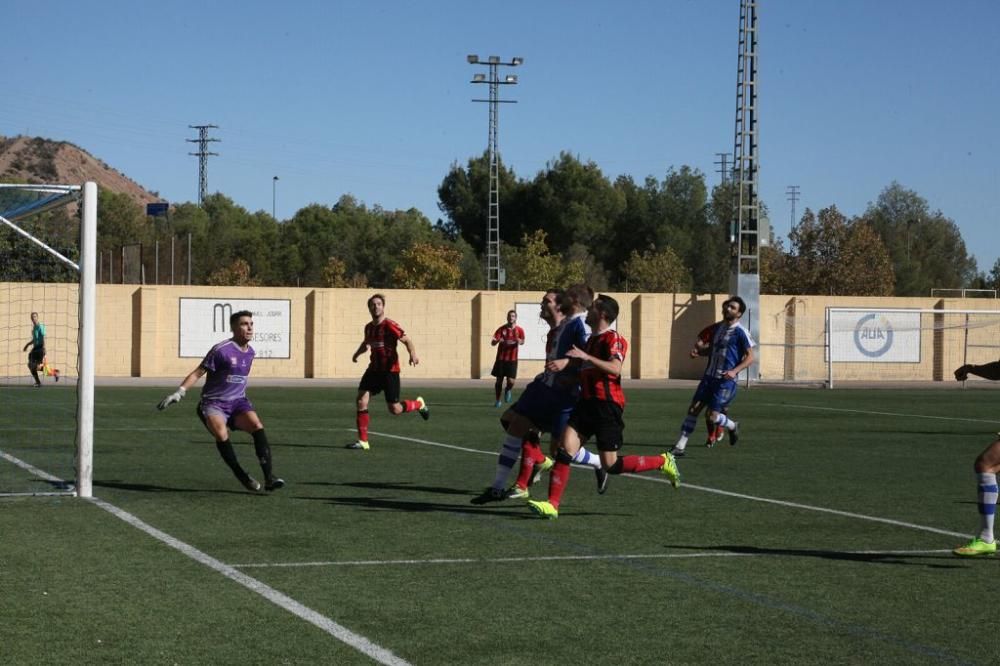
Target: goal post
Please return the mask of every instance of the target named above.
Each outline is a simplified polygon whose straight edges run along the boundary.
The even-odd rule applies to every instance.
[[[1000,352],[1000,310],[987,309],[827,307],[825,319],[825,350],[828,388],[845,381],[882,382],[946,381],[952,378],[952,370],[966,363],[980,364],[995,360]]]
[[[81,185],[0,184],[0,398],[5,404],[4,435],[0,440],[0,496],[74,494],[80,497],[93,497],[95,331],[97,255],[97,185],[91,181]],[[72,205],[77,215],[66,215],[57,209]]]

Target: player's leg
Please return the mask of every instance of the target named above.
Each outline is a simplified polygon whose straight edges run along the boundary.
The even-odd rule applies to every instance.
[[[273,472],[273,460],[267,436],[262,422],[252,407],[248,410],[235,413],[232,420],[237,429],[250,433],[253,440],[255,453],[263,474],[265,490],[270,491],[279,489],[285,485],[284,480],[275,476]]]
[[[33,350],[29,352],[28,363],[28,368],[32,377],[33,377],[36,388],[42,385],[38,373],[38,366],[41,359],[35,350]]]
[[[968,544],[954,549],[954,554],[960,556],[992,555],[997,551],[994,533],[994,524],[998,491],[998,482],[997,475],[1000,470],[1000,437],[993,442],[977,457],[974,467],[977,479],[977,501],[980,518],[980,531],[978,536],[973,538]]]
[[[739,423],[727,416],[728,407],[735,397],[737,390],[737,384],[735,380],[728,380],[719,384],[709,403],[709,414],[715,424],[726,429],[730,435],[730,445],[734,446],[739,442],[740,434]]]
[[[370,446],[368,440],[368,430],[370,422],[369,405],[371,394],[370,382],[371,378],[368,371],[366,371],[359,386],[356,398],[356,426],[358,434],[358,439],[353,443],[347,445],[347,448],[363,450],[368,450]]]
[[[676,457],[682,457],[685,453],[685,449],[689,438],[695,429],[698,416],[704,408],[706,399],[711,388],[709,380],[702,379],[689,406],[687,413],[684,420],[681,425],[680,434],[678,439],[671,450],[672,454]]]
[[[415,399],[401,400],[400,374],[396,372],[386,373],[385,386],[385,398],[388,409],[391,415],[397,415],[417,411],[425,421],[429,418],[429,410],[424,399],[418,395]]]
[[[581,436],[575,428],[576,423],[573,419],[563,432],[560,442],[560,447],[556,454],[555,463],[550,474],[548,499],[544,501],[528,501],[529,507],[537,516],[552,519],[557,518],[561,499],[569,480],[573,458],[582,445]]]
[[[495,380],[495,387],[494,385],[495,393],[495,407],[500,407],[502,403],[501,398],[503,382],[504,378],[501,376],[497,376]]]
[[[507,488],[507,481],[514,465],[522,451],[527,435],[535,426],[528,416],[515,410],[516,405],[506,411],[501,418],[501,423],[504,427],[504,433],[496,465],[494,478],[490,484],[482,493],[471,500],[472,504],[481,504],[506,499],[508,495]],[[531,459],[534,466],[534,460],[530,452],[522,456],[522,460],[526,458]]]
[[[504,400],[508,403],[512,403],[512,392],[517,374],[517,361],[506,362],[505,376],[506,374],[506,388],[504,394]]]
[[[200,402],[196,410],[199,417],[210,434],[214,437],[219,455],[244,487],[253,492],[259,491],[261,487],[241,466],[230,441],[227,423],[229,416],[223,403],[213,403],[209,405]]]

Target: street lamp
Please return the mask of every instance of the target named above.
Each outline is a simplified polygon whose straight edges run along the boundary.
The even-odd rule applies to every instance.
[[[469,64],[488,66],[488,75],[481,73],[474,74],[471,83],[478,84],[489,84],[489,99],[473,99],[474,102],[487,102],[489,106],[489,133],[488,146],[490,181],[486,244],[487,274],[487,289],[499,290],[501,281],[499,230],[499,157],[497,137],[498,117],[498,107],[500,103],[516,103],[516,100],[499,100],[499,85],[516,85],[517,75],[506,75],[502,81],[498,75],[498,67],[503,66],[515,67],[523,64],[523,58],[515,57],[507,61],[501,61],[500,56],[490,56],[484,61],[477,55],[471,54],[466,57]]]
[[[276,219],[276,205],[276,185],[279,179],[279,176],[273,176],[272,185],[272,218]]]

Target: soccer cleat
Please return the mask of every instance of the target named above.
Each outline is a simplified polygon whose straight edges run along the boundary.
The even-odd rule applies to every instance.
[[[364,440],[358,440],[354,442],[349,444],[344,447],[348,449],[361,450],[369,450],[370,446],[368,442]]]
[[[710,437],[706,440],[705,445],[706,448],[713,448],[716,443],[717,440]]]
[[[506,498],[506,490],[490,487],[489,487],[479,495],[471,499],[470,503],[477,505],[487,504],[486,503],[502,501]]]
[[[249,491],[254,492],[259,492],[261,489],[261,484],[250,476],[245,477],[247,478],[240,479],[241,484]]]
[[[526,500],[530,498],[530,493],[528,489],[521,488],[515,484],[505,492],[505,499],[522,499]]]
[[[730,446],[736,446],[740,437],[740,429],[739,424],[734,422],[735,424],[734,429],[730,431]]]
[[[536,463],[534,467],[534,472],[530,480],[529,485],[533,485],[539,481],[542,473],[551,469],[554,465],[554,461],[550,456],[546,456],[542,463]]]
[[[36,382],[33,386],[35,388],[41,388],[41,384],[40,382]]]
[[[494,407],[498,408],[502,406],[502,402],[499,400],[497,400],[494,405]]]
[[[716,443],[720,443],[724,440],[726,432],[725,427],[721,426],[716,426],[715,431],[715,436],[714,438]]]
[[[508,389],[505,391],[504,398],[505,402],[510,403],[512,402],[512,390]]]
[[[269,492],[280,489],[285,486],[285,481],[280,478],[272,476],[265,482],[264,489]]]
[[[675,461],[675,456],[670,453],[663,453],[664,462],[660,469],[669,479],[671,484],[674,488],[678,488],[680,486],[681,476]]]
[[[602,468],[595,468],[595,472],[597,484],[597,492],[600,494],[604,494],[607,488],[610,474]]]
[[[429,419],[430,415],[429,408],[426,403],[426,401],[421,397],[419,396],[415,399],[419,406],[418,408],[420,415],[425,421]]]
[[[964,546],[956,548],[952,551],[955,556],[965,557],[987,556],[994,555],[997,551],[997,546],[996,542],[987,542],[977,537],[972,539],[969,543]]]
[[[54,375],[54,381],[57,382],[58,382],[60,377],[59,370],[55,370],[53,371]]]
[[[671,453],[674,458],[680,458],[685,456],[685,447],[679,447],[675,445],[671,450]]]
[[[539,517],[553,520],[558,518],[558,511],[549,501],[529,501],[528,505],[532,512],[536,514]]]

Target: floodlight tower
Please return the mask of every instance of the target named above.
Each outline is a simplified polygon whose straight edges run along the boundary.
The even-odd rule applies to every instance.
[[[499,290],[501,283],[499,228],[499,155],[497,138],[498,130],[498,108],[500,103],[516,103],[516,100],[499,100],[499,85],[516,85],[518,76],[511,74],[506,76],[501,80],[498,74],[498,68],[502,66],[516,67],[523,63],[523,57],[514,57],[507,61],[501,61],[500,56],[490,56],[483,62],[478,55],[467,55],[467,63],[475,65],[483,65],[488,67],[488,74],[476,73],[470,83],[481,84],[489,83],[489,99],[473,99],[474,102],[487,102],[489,106],[489,129],[488,148],[489,170],[489,194],[486,245],[487,289]]]
[[[759,340],[760,265],[758,181],[757,74],[757,0],[740,0],[739,43],[737,73],[735,133],[733,158],[734,206],[730,237],[732,248],[732,265],[730,292],[742,297],[748,306],[743,321],[755,339]],[[748,379],[759,380],[759,364],[756,360],[748,369]]]
[[[204,200],[207,195],[207,158],[210,156],[217,156],[218,153],[208,152],[208,142],[218,142],[221,140],[208,137],[208,130],[219,127],[212,124],[206,125],[189,125],[190,128],[199,130],[199,139],[187,139],[186,142],[198,143],[199,149],[197,153],[188,153],[191,155],[199,157],[199,183],[198,206],[202,206]]]

